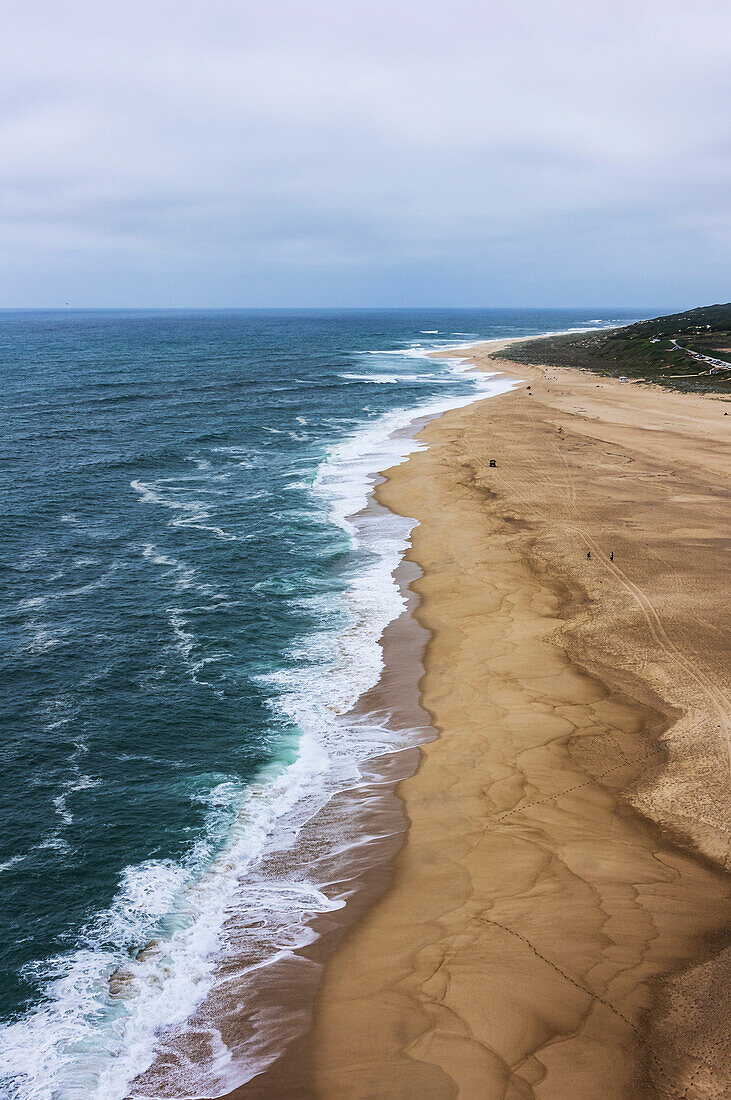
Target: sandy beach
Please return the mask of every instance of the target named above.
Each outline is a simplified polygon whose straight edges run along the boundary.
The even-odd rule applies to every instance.
[[[629,385],[570,370],[546,370],[519,366],[515,391],[442,416],[421,432],[428,447],[388,474],[377,498],[395,512],[419,519],[408,558],[424,572],[411,585],[419,597],[416,619],[428,633],[420,700],[438,736],[421,749],[418,771],[398,785],[409,830],[390,867],[390,885],[352,926],[326,967],[304,1060],[308,1085],[289,1090],[281,1080],[276,1095],[286,1096],[598,1100],[623,1097],[721,1097],[731,1080],[728,1040],[730,955],[724,948],[728,917],[729,691],[728,658],[728,402]],[[468,352],[482,369],[511,371],[485,344]]]

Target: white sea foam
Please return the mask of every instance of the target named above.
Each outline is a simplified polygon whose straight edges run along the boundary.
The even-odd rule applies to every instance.
[[[55,851],[64,854],[69,852],[71,847],[68,841],[57,832],[53,832],[47,836],[33,849],[38,851],[49,850]],[[2,1052],[0,1049],[0,1071],[2,1067]]]
[[[10,869],[27,858],[26,854],[15,854],[8,860],[0,864],[0,874]]]
[[[111,579],[121,567],[118,563],[114,563],[94,580],[80,586],[48,592],[41,596],[32,597],[19,601],[17,606],[19,610],[36,610],[48,604],[85,594],[108,587]],[[46,580],[56,580],[65,574],[61,573],[52,576]]]
[[[74,776],[65,782],[61,791],[52,801],[55,810],[65,826],[73,824],[73,815],[68,806],[68,800],[73,794],[99,786],[99,779],[81,773],[76,769]]]
[[[257,464],[252,458],[252,453],[251,448],[244,446],[217,446],[212,448],[212,453],[223,454],[235,460],[234,465],[247,469],[254,469]]]
[[[433,369],[434,363],[430,356],[431,351],[458,350],[456,346],[448,342],[441,344],[434,343],[428,346],[416,342],[406,347],[390,349],[386,351],[378,351],[368,350],[360,354],[367,355],[375,355],[383,358],[388,357],[417,359],[429,364]],[[364,380],[369,380],[374,376],[368,375]],[[394,376],[398,380],[399,376]]]
[[[47,652],[63,644],[65,638],[70,634],[70,628],[57,627],[51,624],[30,621],[22,626],[26,639],[23,648],[32,653],[39,654]]]
[[[297,732],[290,747],[248,787],[235,778],[218,784],[206,796],[209,807],[204,834],[184,861],[153,860],[125,869],[112,905],[89,926],[79,949],[42,964],[45,998],[30,1014],[4,1027],[0,1052],[0,1077],[16,1099],[112,1100],[162,1094],[155,1083],[155,1054],[166,1052],[165,1095],[218,1095],[259,1073],[304,1024],[301,1018],[277,1021],[264,1015],[233,1056],[222,1046],[216,1013],[226,998],[227,975],[245,945],[248,960],[235,971],[237,1001],[246,995],[247,984],[283,963],[312,966],[291,953],[313,939],[312,918],[344,905],[348,887],[336,890],[319,880],[315,864],[296,879],[266,872],[266,857],[292,848],[302,827],[339,791],[360,782],[359,764],[373,755],[404,744],[404,735],[390,729],[387,721],[355,719],[347,714],[361,695],[378,681],[383,662],[378,640],[386,626],[403,611],[404,601],[392,577],[413,529],[410,519],[364,510],[380,470],[396,465],[421,446],[408,425],[509,388],[510,382],[466,370],[463,363],[442,364],[474,382],[468,393],[428,399],[415,407],[395,410],[366,423],[329,451],[311,487],[312,501],[342,531],[352,550],[346,589],[336,606],[328,594],[310,597],[310,609],[321,608],[321,628],[301,641],[284,668],[268,677],[274,707]],[[214,530],[202,501],[182,501],[168,486],[132,481],[141,501],[173,510],[172,525]],[[170,609],[171,625],[182,658],[199,672],[194,634],[178,611]],[[149,547],[149,561],[168,570],[183,584],[196,582],[181,563]],[[186,1054],[189,1035],[194,1031],[209,1053],[203,1062]],[[412,348],[389,353],[424,359],[425,350]],[[62,816],[70,812],[62,798],[57,808]],[[239,915],[239,925],[226,922],[227,914]]]
[[[24,572],[36,568],[38,564],[48,558],[49,554],[48,550],[41,548],[36,548],[22,555],[13,565],[16,570]],[[63,522],[66,517],[61,517]]]
[[[378,384],[397,384],[406,382],[413,383],[450,384],[454,383],[454,378],[447,374],[441,374],[425,371],[419,374],[374,374],[341,374],[340,377],[347,380]],[[411,358],[425,359],[425,354],[422,348],[409,348],[401,351],[389,353],[393,355],[399,354]]]
[[[197,570],[174,557],[161,551],[153,544],[148,543],[143,545],[142,552],[143,558],[150,563],[163,567],[164,574],[171,579],[178,591],[194,591],[202,595],[224,598],[213,586],[200,580]]]
[[[225,658],[226,654],[219,652],[200,654],[198,650],[198,640],[190,628],[181,610],[173,608],[168,608],[167,613],[171,628],[175,646],[182,660],[188,675],[194,682],[212,689],[216,695],[221,696],[221,690],[213,687],[212,683],[198,676],[202,669]]]
[[[164,566],[174,575],[178,587],[183,590],[199,587],[196,583],[196,571],[191,567],[186,566],[181,562],[161,552],[152,544],[146,544],[143,548],[143,557],[154,564]],[[211,589],[206,584],[205,589]]]
[[[340,373],[339,377],[344,380],[348,381],[378,384],[396,384],[401,380],[400,376],[392,374],[366,374]]]
[[[168,525],[174,528],[190,528],[209,532],[223,541],[236,541],[236,536],[216,525],[202,522],[210,518],[210,508],[205,502],[198,499],[182,500],[175,496],[175,487],[168,484],[169,479],[161,479],[157,482],[148,484],[139,479],[133,479],[130,483],[132,489],[139,494],[141,503],[158,505],[177,513]]]

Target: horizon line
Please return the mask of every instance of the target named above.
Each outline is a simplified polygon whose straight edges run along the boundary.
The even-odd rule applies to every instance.
[[[550,312],[565,311],[587,311],[592,310],[615,311],[672,309],[679,311],[683,309],[706,308],[727,303],[717,302],[694,306],[680,307],[676,306],[600,304],[547,306],[542,305],[492,306],[410,305],[397,306],[368,305],[364,306],[332,305],[299,306],[291,305],[246,306],[230,305],[135,305],[131,306],[113,305],[60,305],[0,306],[0,313],[21,312],[57,312],[61,313],[84,312],[155,312],[159,311],[202,312],[227,311],[232,312],[311,312],[320,311],[343,312],[359,312],[375,311],[384,312],[415,311],[514,312],[529,310]]]

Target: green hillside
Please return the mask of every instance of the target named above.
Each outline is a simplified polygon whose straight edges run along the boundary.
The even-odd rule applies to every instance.
[[[616,376],[644,380],[683,390],[731,393],[731,303],[693,309],[685,312],[644,321],[619,329],[533,339],[512,345],[495,356],[500,358],[546,366],[570,366]],[[730,366],[719,365],[695,357],[699,355],[717,359]]]

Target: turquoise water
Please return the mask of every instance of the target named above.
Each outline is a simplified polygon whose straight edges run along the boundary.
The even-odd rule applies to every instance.
[[[0,1070],[5,1096],[122,1098],[174,1032],[179,1043],[193,1014],[213,1004],[228,912],[252,912],[249,946],[259,965],[298,938],[310,914],[338,904],[314,882],[262,873],[262,859],[276,847],[296,846],[298,827],[357,771],[357,762],[390,742],[388,729],[345,727],[341,718],[379,673],[378,635],[403,606],[390,576],[409,533],[408,523],[360,525],[348,517],[363,507],[375,474],[412,446],[400,432],[418,413],[434,413],[500,389],[495,381],[466,372],[457,361],[425,359],[428,349],[472,341],[634,320],[626,311],[432,311],[0,312],[0,358],[3,380],[0,452],[4,520],[0,533],[0,584],[4,781],[0,795],[0,943],[2,947]],[[214,1063],[223,1089],[231,1064],[219,1034],[192,1059]],[[214,1087],[190,1059],[168,1095]],[[268,1044],[254,1027],[248,1057]]]

